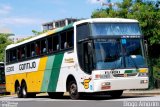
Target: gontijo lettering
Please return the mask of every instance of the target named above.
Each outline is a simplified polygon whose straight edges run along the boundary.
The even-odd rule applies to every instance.
[[[32,63],[28,63],[20,64],[19,66],[19,70],[25,70],[29,69],[36,68],[36,62],[34,60]]]

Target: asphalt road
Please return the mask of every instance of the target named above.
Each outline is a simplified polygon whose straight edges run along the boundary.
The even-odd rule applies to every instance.
[[[114,99],[108,96],[100,96],[102,97],[96,96],[89,96],[86,98],[79,100],[72,100],[67,96],[62,97],[64,98],[58,99],[52,99],[45,95],[41,95],[43,96],[38,96],[35,98],[18,98],[15,96],[10,96],[0,97],[0,107],[160,107],[160,97],[159,95],[155,96],[122,96],[122,97],[118,99]]]

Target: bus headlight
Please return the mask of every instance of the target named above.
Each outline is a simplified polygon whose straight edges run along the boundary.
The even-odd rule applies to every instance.
[[[140,84],[147,84],[148,82],[148,80],[142,80],[141,79]]]
[[[148,75],[148,73],[139,73],[138,76],[141,77],[147,77]]]

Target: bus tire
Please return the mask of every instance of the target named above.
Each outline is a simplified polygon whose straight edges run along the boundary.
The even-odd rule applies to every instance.
[[[23,82],[21,86],[22,96],[23,98],[27,98],[27,87],[25,82]]]
[[[114,91],[110,91],[109,94],[112,98],[120,98],[123,93],[123,90],[116,90]]]
[[[52,98],[62,98],[64,93],[62,92],[48,92],[49,97]]]
[[[16,88],[16,93],[18,98],[22,98],[23,97],[21,88],[22,87],[18,86]]]
[[[70,81],[68,88],[69,94],[71,99],[75,99],[74,100],[82,98],[82,93],[80,93],[79,94],[77,85],[76,81],[72,80],[73,81]]]

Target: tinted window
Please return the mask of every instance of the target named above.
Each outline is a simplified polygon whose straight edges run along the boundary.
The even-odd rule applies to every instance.
[[[35,44],[33,43],[31,43],[31,57],[34,57],[36,55],[35,48]]]
[[[9,51],[7,49],[6,54],[6,63],[9,63]]]
[[[141,33],[138,23],[93,23],[92,25],[91,23],[91,27],[92,35],[94,36],[98,36],[113,35],[141,35]]]
[[[64,32],[60,34],[61,42],[61,49],[65,49],[67,44],[66,43],[66,32]]]
[[[5,82],[5,78],[4,65],[2,64],[0,64],[0,84],[6,83]]]
[[[26,55],[25,56],[25,51],[26,51],[24,46],[20,46],[17,51],[18,55],[18,60],[20,60],[24,59]]]
[[[35,44],[35,48],[36,56],[39,56],[40,54],[40,41],[37,41]]]
[[[14,49],[10,51],[10,61],[13,62],[17,61],[17,53],[16,49]]]
[[[86,38],[90,35],[89,25],[87,24],[81,24],[83,25],[78,25],[77,28],[77,38],[78,42],[80,40],[82,40]]]
[[[53,47],[52,43],[53,45],[53,41],[52,37],[48,37],[50,38],[47,38],[48,44],[48,51],[49,53],[53,52]]]
[[[47,53],[47,43],[46,39],[42,40],[41,41],[41,51],[40,49],[41,54],[43,54]]]
[[[73,47],[74,41],[74,35],[73,30],[69,30],[68,32],[67,30],[67,37],[66,42],[67,40],[67,46],[68,48]]]
[[[54,35],[56,36],[53,36],[53,51],[58,51],[60,48],[59,43],[59,39],[58,35]]]
[[[28,44],[26,46],[27,53],[26,51],[27,57],[27,58],[31,57],[31,47],[30,46],[32,45]]]

